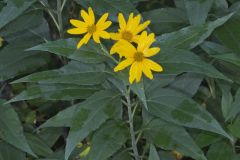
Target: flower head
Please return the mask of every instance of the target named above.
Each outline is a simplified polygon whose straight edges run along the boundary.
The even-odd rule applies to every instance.
[[[93,11],[91,7],[88,8],[88,14],[85,10],[81,10],[80,14],[83,19],[83,21],[79,20],[71,19],[70,22],[75,28],[69,29],[67,32],[70,34],[80,35],[81,34],[85,34],[85,35],[79,42],[77,46],[77,48],[80,48],[83,44],[87,44],[91,37],[93,36],[93,39],[96,43],[100,43],[100,38],[109,39],[110,39],[110,34],[104,30],[108,29],[112,23],[111,21],[106,21],[108,17],[108,15],[110,14],[106,13],[101,17],[97,23],[95,23],[95,16]]]
[[[118,33],[111,33],[111,38],[114,40],[125,40],[129,42],[133,42],[137,43],[139,38],[139,36],[138,34],[143,31],[143,30],[147,28],[147,27],[150,23],[150,21],[147,21],[141,24],[140,23],[141,18],[140,14],[134,17],[133,13],[131,13],[127,22],[126,22],[124,17],[122,13],[121,12],[118,16],[119,25],[120,29],[119,28]]]
[[[140,36],[137,48],[136,48],[129,42],[125,40],[121,40],[116,43],[111,49],[111,53],[115,53],[116,52],[125,57],[125,59],[117,65],[114,69],[115,72],[122,70],[131,65],[129,75],[129,83],[133,83],[135,79],[137,83],[141,80],[142,74],[143,72],[149,79],[153,79],[153,76],[152,71],[161,72],[163,71],[163,67],[149,59],[148,58],[153,56],[157,54],[160,50],[160,48],[156,47],[150,48],[150,47],[155,40],[155,36],[153,33],[149,34],[148,36],[146,31],[145,30]]]

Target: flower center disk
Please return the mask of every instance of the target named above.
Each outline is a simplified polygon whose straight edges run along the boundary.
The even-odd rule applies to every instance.
[[[96,30],[96,25],[93,24],[92,26],[88,26],[88,29],[87,29],[90,34],[93,34]]]
[[[144,57],[143,53],[141,52],[136,52],[134,55],[134,60],[139,62],[143,61]]]
[[[122,33],[122,38],[128,41],[131,41],[133,37],[132,33],[128,31],[126,31]]]

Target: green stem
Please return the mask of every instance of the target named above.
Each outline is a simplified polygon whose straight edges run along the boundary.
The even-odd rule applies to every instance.
[[[57,14],[58,18],[59,32],[60,38],[63,38],[63,29],[62,14],[62,4],[61,0],[57,0]]]
[[[101,42],[100,44],[102,52],[103,50],[104,55],[108,57],[113,60],[117,65],[118,63],[118,61],[113,57],[112,57],[102,44]]]
[[[125,97],[127,102],[128,114],[129,122],[129,126],[131,138],[133,152],[135,160],[140,160],[139,153],[137,148],[137,144],[135,136],[133,121],[132,111],[131,106],[132,108],[131,104],[130,95],[130,90],[129,90]]]

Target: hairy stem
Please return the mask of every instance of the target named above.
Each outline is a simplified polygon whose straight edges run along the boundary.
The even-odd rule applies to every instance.
[[[129,125],[130,133],[131,137],[132,147],[134,155],[135,160],[140,160],[139,153],[137,148],[137,144],[135,136],[133,121],[131,101],[130,98],[130,92],[129,90],[126,96],[127,104],[128,111]]]

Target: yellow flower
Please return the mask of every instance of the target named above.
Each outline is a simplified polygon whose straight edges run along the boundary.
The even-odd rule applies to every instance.
[[[107,13],[104,14],[95,25],[95,16],[93,11],[91,7],[88,8],[88,14],[86,11],[82,10],[81,11],[81,17],[82,17],[84,21],[72,19],[71,18],[70,22],[75,28],[69,29],[67,32],[70,34],[80,35],[81,34],[85,34],[85,35],[79,42],[77,46],[77,48],[80,48],[83,44],[87,44],[91,37],[93,36],[93,40],[97,43],[100,43],[100,38],[109,39],[110,39],[110,34],[104,30],[108,29],[112,23],[111,21],[106,21],[108,17],[109,14]]]
[[[116,52],[125,57],[125,59],[117,65],[114,69],[115,72],[122,70],[131,65],[129,75],[129,81],[132,85],[135,79],[137,83],[141,80],[142,74],[143,72],[149,79],[153,79],[153,76],[152,71],[161,72],[163,71],[163,67],[149,59],[148,58],[153,56],[157,54],[160,50],[160,48],[156,47],[150,48],[151,44],[155,41],[155,36],[153,33],[149,34],[148,36],[146,31],[145,30],[140,36],[137,48],[136,48],[129,42],[125,40],[121,40],[116,43],[111,49],[111,53],[115,53]]]
[[[141,18],[140,14],[134,17],[133,13],[130,14],[127,24],[124,17],[122,13],[121,12],[118,16],[119,25],[120,29],[119,28],[118,33],[111,33],[111,39],[116,40],[125,40],[129,42],[133,42],[137,43],[139,38],[139,36],[138,34],[143,31],[143,30],[147,28],[147,27],[150,23],[150,21],[147,21],[141,24],[140,23]]]
[[[3,40],[4,41],[2,37],[0,37],[0,48],[3,44]]]

